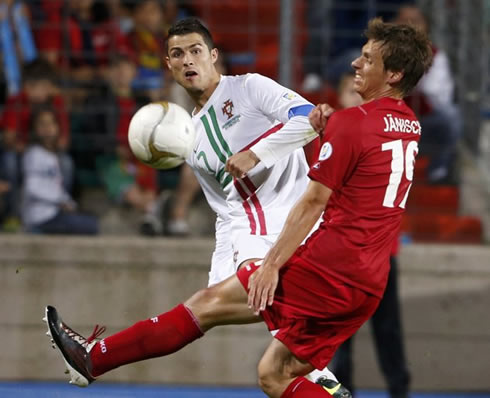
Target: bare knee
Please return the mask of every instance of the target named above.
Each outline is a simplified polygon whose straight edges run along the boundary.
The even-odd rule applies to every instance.
[[[280,398],[289,385],[296,377],[308,374],[314,368],[308,363],[297,359],[281,341],[273,340],[271,344],[260,361],[258,367],[258,382],[263,391],[270,397],[276,398]]]
[[[266,358],[262,358],[258,365],[258,383],[261,389],[270,397],[280,397],[284,389],[285,379],[284,375],[276,368],[277,364],[271,364]]]
[[[218,315],[220,296],[219,291],[215,285],[198,291],[186,301],[184,303],[185,306],[190,309],[201,327],[205,331],[213,327]]]

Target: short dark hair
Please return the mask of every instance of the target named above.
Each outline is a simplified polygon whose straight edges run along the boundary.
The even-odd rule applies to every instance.
[[[185,35],[193,33],[197,33],[201,35],[204,41],[210,50],[215,48],[214,41],[211,34],[207,28],[203,25],[199,19],[195,18],[187,18],[177,22],[171,26],[168,32],[167,39],[167,52],[168,50],[168,40],[173,36],[178,36]]]
[[[49,62],[41,58],[35,60],[25,64],[22,71],[23,79],[24,82],[33,82],[43,80],[47,80],[53,83],[53,84],[57,84],[57,75],[54,66]]]
[[[432,61],[432,45],[426,33],[415,27],[410,25],[389,23],[385,23],[381,18],[374,18],[369,21],[368,26],[364,34],[367,39],[382,43],[382,53],[384,68],[395,72],[403,72],[404,76],[398,84],[399,91],[405,96],[414,88],[422,76],[430,68]]]

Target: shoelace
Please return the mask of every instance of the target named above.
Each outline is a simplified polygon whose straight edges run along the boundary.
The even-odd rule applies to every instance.
[[[91,335],[86,339],[88,344],[92,342],[92,341],[96,339],[100,336],[106,331],[106,327],[105,326],[101,326],[100,329],[98,324],[96,324],[93,331]]]
[[[68,335],[69,337],[73,339],[86,348],[90,343],[96,339],[105,332],[106,328],[105,326],[100,327],[96,324],[92,333],[87,339],[63,323],[62,326],[64,330]]]

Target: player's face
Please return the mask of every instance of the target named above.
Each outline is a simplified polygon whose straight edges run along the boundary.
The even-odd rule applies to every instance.
[[[355,70],[354,85],[355,90],[359,93],[365,102],[382,96],[392,88],[388,83],[390,74],[385,70],[382,57],[382,52],[381,43],[371,40],[369,40],[363,47],[360,56],[352,62],[352,66]]]
[[[217,49],[209,49],[200,34],[196,33],[190,33],[190,34],[171,37],[168,42],[168,49],[167,64],[175,80],[186,89],[190,91],[205,92],[216,79],[217,73],[214,65],[217,59],[218,55]]]

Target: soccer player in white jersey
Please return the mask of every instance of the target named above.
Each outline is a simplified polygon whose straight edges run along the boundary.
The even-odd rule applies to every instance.
[[[231,76],[220,75],[215,67],[218,56],[211,34],[197,19],[190,18],[181,21],[170,28],[168,35],[167,64],[176,81],[184,87],[195,103],[195,108],[192,115],[197,134],[196,143],[188,162],[194,171],[210,206],[217,213],[216,228],[216,244],[212,259],[208,285],[217,284],[235,273],[240,266],[263,258],[275,241],[283,226],[291,208],[305,190],[308,183],[307,174],[309,170],[303,147],[318,136],[308,121],[308,115],[313,108],[312,104],[293,91],[282,86],[268,78],[258,74]],[[327,369],[312,372],[311,377],[337,389],[336,377]],[[349,397],[349,392],[342,387],[338,389],[338,396]]]
[[[251,74],[236,76],[223,76],[217,72],[214,65],[218,57],[218,53],[206,28],[197,19],[187,19],[176,24],[169,31],[167,64],[177,82],[184,87],[195,103],[193,118],[197,133],[197,140],[192,154],[188,161],[195,172],[210,205],[217,215],[216,233],[217,245],[211,268],[209,284],[215,284],[233,274],[241,263],[252,258],[259,258],[265,254],[280,231],[291,207],[306,188],[308,167],[302,147],[317,136],[309,123],[307,116],[313,106],[296,93],[259,74]]]

